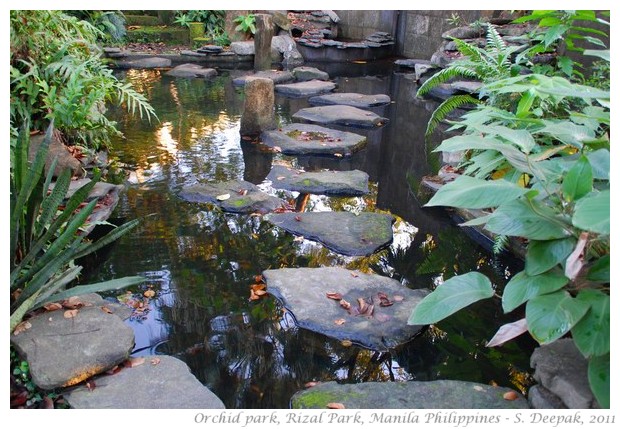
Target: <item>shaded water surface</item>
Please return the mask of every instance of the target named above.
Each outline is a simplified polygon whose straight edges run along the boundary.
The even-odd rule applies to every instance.
[[[423,140],[424,128],[435,104],[415,99],[415,82],[388,69],[368,77],[366,69],[350,66],[346,76],[335,77],[339,92],[388,93],[394,103],[374,110],[390,119],[390,124],[379,130],[349,130],[367,135],[369,147],[349,158],[288,157],[261,151],[257,145],[240,140],[239,123],[244,94],[232,86],[231,79],[241,71],[223,71],[212,81],[167,78],[158,71],[129,71],[119,76],[130,81],[149,98],[159,117],[159,122],[150,123],[126,116],[116,118],[126,138],[113,142],[119,164],[130,171],[126,190],[114,215],[117,220],[141,218],[140,226],[99,257],[90,281],[139,274],[148,278],[148,282],[120,299],[134,304],[149,287],[157,293],[129,322],[136,332],[136,354],[163,353],[177,356],[187,363],[197,378],[215,392],[229,408],[288,408],[291,395],[310,381],[335,380],[348,383],[367,381],[457,379],[509,386],[523,391],[529,382],[529,358],[533,345],[526,337],[492,350],[484,346],[501,324],[521,318],[520,314],[504,316],[498,299],[481,302],[427,329],[415,339],[397,349],[382,353],[344,345],[321,335],[295,328],[292,318],[271,297],[249,302],[250,285],[263,270],[284,267],[344,266],[391,277],[411,288],[431,288],[453,275],[479,270],[491,278],[499,294],[511,273],[519,267],[484,250],[450,221],[444,210],[422,208],[410,186],[435,171],[440,162]],[[300,241],[255,216],[224,214],[207,205],[184,202],[176,196],[183,185],[210,180],[244,179],[260,185],[265,191],[290,199],[297,195],[275,190],[264,180],[274,162],[310,170],[325,168],[340,170],[361,169],[370,175],[372,194],[354,199],[311,196],[306,210],[383,211],[397,215],[394,244],[371,257],[342,257],[310,241]],[[278,121],[289,124],[291,114],[308,104],[305,99],[276,98]]]

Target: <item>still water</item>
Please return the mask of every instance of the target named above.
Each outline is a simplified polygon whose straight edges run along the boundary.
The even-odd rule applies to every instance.
[[[308,382],[335,380],[346,384],[367,381],[458,379],[505,386],[524,391],[530,383],[529,356],[535,344],[526,336],[497,349],[484,346],[502,324],[521,318],[519,314],[504,315],[498,298],[479,303],[423,331],[418,337],[388,353],[343,346],[340,342],[296,327],[290,315],[271,297],[249,302],[250,285],[263,270],[286,267],[344,266],[394,278],[409,288],[431,288],[450,277],[477,269],[491,278],[499,294],[520,262],[493,255],[458,228],[443,209],[422,209],[416,187],[423,175],[435,173],[440,161],[423,139],[426,123],[436,104],[415,98],[416,82],[384,65],[348,65],[346,70],[329,70],[340,92],[383,93],[390,95],[394,103],[374,111],[390,119],[390,124],[378,130],[348,130],[368,136],[368,148],[348,158],[289,157],[260,150],[258,145],[240,140],[239,127],[244,95],[230,81],[244,71],[222,70],[213,81],[168,78],[159,71],[131,70],[120,75],[148,97],[160,120],[152,123],[118,113],[117,121],[125,137],[112,143],[119,164],[130,173],[112,222],[140,218],[140,226],[99,256],[89,274],[91,281],[141,274],[149,281],[118,299],[139,308],[129,322],[136,332],[135,355],[162,353],[177,356],[187,363],[195,376],[221,398],[228,408],[288,408],[290,397]],[[275,190],[264,180],[273,164],[282,164],[310,171],[325,168],[337,170],[361,169],[370,175],[371,195],[355,198],[311,197],[305,210],[387,211],[397,217],[394,242],[390,247],[370,257],[342,257],[311,241],[295,241],[293,236],[271,226],[258,216],[225,214],[207,205],[185,202],[176,196],[184,185],[203,181],[243,179],[259,185],[264,191],[292,200],[296,194]],[[288,99],[276,96],[276,115],[281,124],[291,123],[290,115],[308,105],[306,99]],[[152,298],[144,298],[145,290],[156,292]]]

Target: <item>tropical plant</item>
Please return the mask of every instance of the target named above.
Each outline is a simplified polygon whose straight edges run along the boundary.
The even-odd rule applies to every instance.
[[[509,47],[493,25],[486,24],[487,30],[486,45],[483,49],[456,38],[452,38],[459,52],[464,58],[452,62],[449,66],[432,76],[421,85],[417,92],[417,96],[423,96],[439,85],[458,77],[477,80],[487,83],[502,79],[516,74],[518,70],[512,61],[512,55],[520,48],[515,46]],[[449,113],[464,105],[481,104],[480,99],[468,94],[451,96],[439,105],[434,111],[428,123],[425,135],[429,136],[434,131],[441,121],[445,119]]]
[[[224,22],[225,10],[190,10],[186,11],[176,11],[176,18],[174,22],[180,24],[178,25],[189,27],[189,22],[200,22],[205,24],[205,32],[208,34],[221,34],[224,30]]]
[[[98,39],[108,42],[121,42],[126,35],[126,31],[125,24],[126,22],[124,14],[120,11],[83,10],[68,10],[64,11],[67,15],[74,16],[81,20],[87,21],[101,31]]]
[[[71,174],[69,170],[64,171],[57,180],[54,187],[50,189],[55,162],[44,175],[44,167],[53,132],[53,125],[49,125],[44,139],[32,163],[28,163],[29,143],[29,129],[26,122],[17,139],[15,147],[11,147],[11,154],[14,161],[10,179],[10,291],[12,296],[10,326],[12,332],[27,312],[46,303],[85,293],[123,288],[144,281],[142,277],[129,277],[96,284],[76,286],[63,290],[76,279],[82,268],[75,261],[109,244],[136,226],[138,221],[131,221],[115,229],[94,243],[87,241],[79,230],[86,224],[98,201],[85,202],[89,193],[99,178],[98,174],[87,184],[76,191],[60,209],[70,184]]]
[[[256,24],[255,15],[250,13],[251,14],[237,16],[233,21],[238,24],[235,28],[235,31],[241,32],[247,36],[251,36],[255,34],[256,30]]]
[[[10,13],[11,28],[10,75],[11,79],[10,112],[12,136],[27,120],[36,130],[42,130],[53,118],[57,127],[69,141],[81,141],[85,146],[94,148],[107,144],[111,135],[120,134],[114,123],[105,116],[107,102],[124,105],[132,113],[138,111],[141,117],[156,118],[155,112],[143,95],[135,91],[130,84],[119,82],[102,60],[96,39],[103,33],[89,23],[58,11],[44,10],[14,11]]]
[[[541,344],[548,344],[570,333],[577,347],[588,360],[590,386],[601,406],[609,407],[610,293],[610,192],[609,91],[573,83],[562,77],[530,74],[504,78],[485,85],[481,92],[493,100],[513,100],[508,106],[481,105],[454,124],[453,129],[461,129],[463,134],[443,141],[436,151],[464,151],[470,155],[462,165],[464,174],[441,188],[427,205],[489,210],[487,215],[465,222],[466,226],[483,226],[494,234],[519,237],[527,240],[525,269],[512,277],[502,293],[502,306],[506,314],[525,304],[525,318],[502,327],[488,345],[499,345],[527,331]],[[448,280],[439,286],[415,308],[409,320],[411,324],[435,323],[473,302],[496,295],[490,280],[480,273],[472,272]]]

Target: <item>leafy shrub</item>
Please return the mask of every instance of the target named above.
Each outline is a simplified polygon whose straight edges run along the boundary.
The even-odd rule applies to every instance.
[[[249,37],[255,34],[256,30],[256,22],[254,14],[248,14],[246,15],[240,15],[235,18],[233,22],[239,24],[235,28],[235,30],[244,34]]]
[[[125,25],[126,21],[122,12],[118,11],[84,10],[66,10],[65,13],[69,15],[77,17],[78,19],[87,21],[102,32],[98,39],[108,42],[119,42],[123,40],[126,35],[126,30]]]

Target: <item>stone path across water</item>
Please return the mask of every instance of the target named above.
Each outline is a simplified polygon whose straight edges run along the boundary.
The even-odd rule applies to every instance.
[[[343,255],[356,256],[367,256],[388,245],[392,242],[393,238],[392,224],[395,219],[390,215],[377,213],[363,212],[358,215],[350,212],[307,212],[305,213],[286,213],[270,214],[265,218],[271,223],[296,235],[300,235],[310,240],[318,241],[328,248]]]
[[[292,116],[294,120],[326,125],[340,125],[367,128],[375,128],[385,125],[389,120],[374,113],[350,106],[336,105],[328,105],[301,109]]]
[[[257,77],[270,79],[276,84],[291,82],[295,79],[292,73],[288,71],[266,70],[268,71],[261,71],[254,73],[238,77],[232,80],[233,85],[238,86],[243,86],[248,79],[252,79]]]
[[[367,143],[366,137],[361,135],[349,132],[334,130],[317,125],[305,124],[289,124],[277,130],[267,131],[261,134],[262,143],[272,148],[278,148],[284,155],[316,155],[347,156],[362,149]]]
[[[318,94],[322,94],[333,91],[336,87],[334,83],[316,79],[301,82],[285,84],[279,84],[275,86],[275,91],[284,95],[292,97],[304,97],[313,96]]]
[[[201,65],[188,63],[190,64],[182,64],[177,66],[165,73],[166,75],[175,77],[190,78],[211,78],[217,76],[217,72],[215,69],[202,67]]]
[[[423,290],[413,290],[403,286],[396,280],[373,274],[366,274],[341,268],[330,267],[326,268],[289,268],[263,271],[267,286],[267,292],[277,298],[294,317],[299,327],[375,350],[386,350],[411,340],[423,327],[407,325],[407,321],[413,309],[429,291]],[[350,304],[350,311],[344,308],[339,299],[329,299],[328,293],[340,294],[344,300]],[[393,303],[389,306],[382,306],[379,294],[383,294]],[[363,300],[365,314],[353,315],[362,308],[359,300]]]
[[[308,99],[309,103],[313,105],[345,105],[363,109],[373,107],[382,106],[390,103],[391,101],[390,96],[383,94],[368,95],[356,93],[333,93],[335,94],[330,94],[315,96]]]
[[[327,408],[327,404],[333,402],[342,404],[348,409],[525,409],[529,408],[527,401],[519,394],[508,388],[491,386],[479,383],[451,380],[438,380],[434,381],[384,382],[368,382],[353,384],[342,384],[332,381],[320,384],[307,390],[295,393],[291,400],[292,408]],[[502,396],[508,392],[513,392],[517,395],[515,400],[507,400]],[[424,413],[417,423],[425,423]],[[403,413],[390,413],[400,416]],[[413,419],[410,423],[416,423]],[[413,418],[410,413],[409,418]]]
[[[347,171],[331,171],[309,172],[301,172],[294,169],[276,165],[272,169],[267,178],[272,181],[272,186],[275,188],[309,194],[336,196],[360,196],[368,193],[368,174],[359,170]]]

